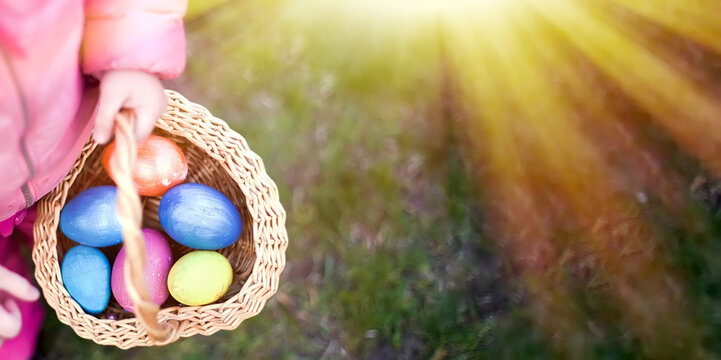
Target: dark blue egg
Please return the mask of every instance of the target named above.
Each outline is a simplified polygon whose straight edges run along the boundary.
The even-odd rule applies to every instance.
[[[104,247],[118,244],[122,242],[122,232],[116,209],[116,196],[117,190],[115,186],[99,186],[85,190],[67,202],[60,215],[60,229],[67,237],[81,244],[94,247]]]
[[[192,183],[187,183],[176,186],[167,191],[161,200],[158,211],[161,224],[168,235],[180,244],[196,249],[205,250],[212,250],[224,248],[234,243],[240,236],[242,229],[242,222],[239,212],[231,201],[219,191],[205,185]]]
[[[87,313],[94,314],[100,313],[106,308],[110,298],[110,278],[111,272],[109,262],[104,254],[98,249],[81,245],[79,245],[69,250],[65,255],[61,267],[61,274],[64,285],[70,295]]]

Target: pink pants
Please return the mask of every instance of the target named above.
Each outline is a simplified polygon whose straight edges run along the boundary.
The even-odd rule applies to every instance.
[[[32,280],[32,268],[21,252],[21,246],[26,246],[32,250],[33,240],[32,228],[35,218],[35,208],[30,208],[27,212],[23,211],[7,220],[0,222],[0,265],[27,278]],[[34,355],[38,334],[42,325],[44,314],[44,308],[40,300],[31,303],[18,301],[23,323],[21,331],[17,337],[5,341],[0,347],[0,359],[9,360],[30,359]]]

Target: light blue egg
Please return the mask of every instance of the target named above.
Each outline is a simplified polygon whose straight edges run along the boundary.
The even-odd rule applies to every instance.
[[[180,244],[196,249],[205,250],[215,250],[229,246],[238,240],[242,231],[242,222],[240,214],[234,204],[224,195],[220,192],[203,184],[188,183],[176,186],[167,191],[161,200],[158,212],[161,225],[168,235]]]
[[[104,247],[118,244],[122,242],[122,232],[116,209],[116,198],[117,190],[115,186],[97,186],[83,191],[67,202],[60,215],[60,230],[70,239],[84,245],[95,247]]]
[[[107,307],[110,297],[111,292],[110,287],[110,277],[111,273],[109,261],[101,251],[95,248],[79,245],[69,250],[64,256],[61,267],[61,274],[64,285],[70,295],[87,313],[94,314],[100,313]]]

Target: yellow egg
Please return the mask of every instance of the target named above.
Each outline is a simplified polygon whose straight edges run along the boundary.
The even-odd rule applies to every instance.
[[[194,251],[183,256],[173,265],[168,276],[168,288],[172,297],[182,304],[195,306],[213,303],[225,295],[232,281],[233,273],[229,261],[221,254],[211,251]]]

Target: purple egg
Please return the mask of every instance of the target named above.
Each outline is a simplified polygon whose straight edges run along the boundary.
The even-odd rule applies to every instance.
[[[161,305],[167,300],[169,293],[167,286],[167,279],[169,271],[172,265],[172,253],[164,234],[156,230],[147,228],[142,230],[145,239],[146,253],[146,258],[145,279],[151,299],[156,305]],[[111,288],[114,297],[123,308],[129,312],[134,312],[132,301],[127,291],[125,284],[125,275],[124,273],[126,254],[124,245],[116,257],[112,270],[111,279]]]

